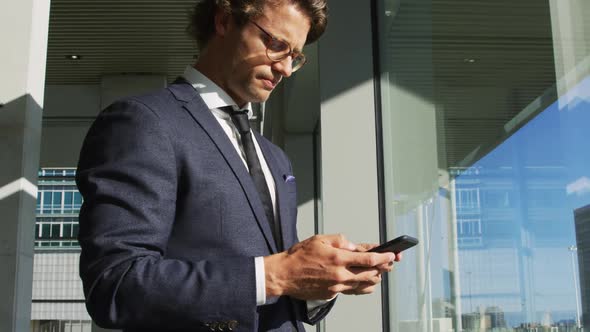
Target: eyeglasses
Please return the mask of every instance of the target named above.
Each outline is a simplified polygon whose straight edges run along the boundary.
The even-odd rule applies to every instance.
[[[266,47],[266,52],[267,56],[270,60],[274,62],[278,62],[283,60],[289,56],[292,58],[291,67],[292,72],[294,72],[301,68],[306,62],[306,58],[304,54],[299,52],[293,51],[290,45],[286,42],[282,40],[275,37],[271,34],[265,30],[256,23],[252,21],[249,21],[253,24],[265,34],[267,38],[264,39],[264,43]]]

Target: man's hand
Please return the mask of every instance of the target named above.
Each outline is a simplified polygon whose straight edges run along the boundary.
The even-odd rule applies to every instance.
[[[375,245],[365,245],[357,246],[350,242],[343,235],[317,235],[295,245],[288,250],[274,255],[264,257],[266,276],[266,288],[267,296],[275,296],[286,295],[305,300],[331,299],[339,293],[352,294],[366,294],[371,293],[376,285],[380,283],[382,273],[391,270],[393,261],[397,261],[401,258],[392,253],[370,253],[364,252]]]
[[[344,294],[351,295],[358,295],[369,294],[375,291],[376,284],[361,282],[353,289],[341,292]],[[392,272],[394,262],[391,261],[375,267],[381,272],[379,276],[381,276],[381,273],[388,272]],[[362,244],[357,244],[355,251],[360,252],[365,252],[373,248],[378,246],[378,244],[368,244],[364,243]],[[395,257],[394,261],[399,262],[402,258],[402,254],[398,253]],[[353,269],[357,269],[355,266]]]

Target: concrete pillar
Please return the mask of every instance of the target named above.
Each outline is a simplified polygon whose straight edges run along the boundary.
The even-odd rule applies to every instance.
[[[102,110],[118,99],[129,96],[144,94],[166,87],[167,84],[166,75],[144,74],[122,74],[120,75],[106,75],[101,78],[101,85],[100,100],[101,104],[100,109]]]
[[[0,217],[2,228],[0,236],[0,331],[26,331],[30,329],[31,298],[36,190],[43,100],[50,0],[5,0],[0,3],[0,40],[2,44],[2,60],[0,64],[0,140]]]
[[[379,242],[378,186],[376,144],[372,40],[370,3],[363,1],[346,2],[337,1],[330,4],[330,22],[327,30],[319,43],[319,73],[321,108],[321,147],[322,169],[321,173],[323,224],[324,232],[329,234],[342,233],[354,242]],[[326,320],[326,331],[382,331],[382,313],[380,288],[374,294],[363,296],[339,296],[338,302]]]

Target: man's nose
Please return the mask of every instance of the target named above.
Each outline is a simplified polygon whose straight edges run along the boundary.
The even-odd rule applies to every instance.
[[[273,69],[278,72],[284,77],[290,77],[292,73],[292,58],[291,56],[287,56],[286,58],[279,61],[273,63]]]

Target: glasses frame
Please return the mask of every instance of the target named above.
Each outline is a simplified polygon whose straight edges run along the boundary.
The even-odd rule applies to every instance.
[[[285,59],[290,55],[292,59],[291,66],[291,71],[295,72],[300,69],[304,66],[307,60],[305,56],[302,52],[298,52],[294,51],[289,43],[281,39],[274,36],[252,20],[248,20],[267,36],[270,40],[264,42],[266,49],[266,54],[269,60],[275,62],[279,62]],[[274,57],[269,54],[269,44],[272,42],[280,42],[287,46],[288,52],[277,57],[277,56]],[[299,58],[299,62],[296,66],[292,64]]]

